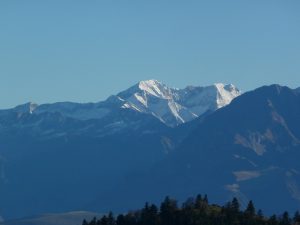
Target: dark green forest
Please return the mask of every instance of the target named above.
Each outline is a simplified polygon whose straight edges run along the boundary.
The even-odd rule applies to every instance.
[[[168,197],[161,203],[159,207],[153,204],[146,203],[143,209],[115,216],[111,212],[99,219],[95,218],[91,221],[83,221],[82,225],[300,225],[300,214],[298,210],[294,215],[289,215],[289,213],[285,212],[280,215],[264,216],[262,210],[256,210],[256,209],[252,201],[249,202],[246,208],[242,210],[237,198],[232,198],[234,199],[223,206],[221,206],[214,204],[210,204],[206,195],[204,196],[199,195],[195,198],[190,198],[179,207],[177,201]]]

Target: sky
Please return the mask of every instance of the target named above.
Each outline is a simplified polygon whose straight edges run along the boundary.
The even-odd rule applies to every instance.
[[[93,102],[104,100],[109,96],[126,89],[141,80],[156,79],[172,87],[182,88],[188,85],[204,86],[219,82],[234,84],[242,90],[247,91],[265,85],[276,83],[294,88],[300,86],[300,0],[294,0],[206,0],[84,0],[25,0],[0,0],[0,108],[7,108],[31,101],[41,104],[60,101]]]

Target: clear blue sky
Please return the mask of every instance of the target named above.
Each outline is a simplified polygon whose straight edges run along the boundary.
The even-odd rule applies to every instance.
[[[211,0],[204,1],[198,0],[80,0],[25,0],[0,0],[0,108],[6,108],[30,101],[40,103],[61,101],[94,102],[99,101],[130,86],[140,80],[155,78],[175,87],[183,87],[189,84],[196,85],[205,85],[217,82],[233,83],[243,90],[249,90],[265,84],[277,83],[294,87],[300,87],[300,0],[221,0],[217,1]]]

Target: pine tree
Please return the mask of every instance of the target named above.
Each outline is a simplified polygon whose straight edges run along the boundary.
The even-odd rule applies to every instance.
[[[150,217],[149,215],[150,223],[152,225],[157,225],[159,221],[158,216],[158,209],[156,205],[152,204],[150,207],[149,212]]]
[[[148,225],[150,217],[150,208],[148,202],[147,202],[144,207],[141,211],[140,219],[140,223],[144,225]]]
[[[106,215],[102,217],[100,221],[100,225],[108,225],[108,219]]]
[[[233,198],[232,202],[231,203],[231,207],[234,212],[238,213],[240,210],[240,206],[239,202],[237,198]]]
[[[107,220],[107,225],[115,225],[115,219],[112,212],[109,212],[109,214]]]
[[[290,225],[291,224],[291,220],[289,216],[289,213],[288,212],[284,212],[281,219],[279,224],[282,225]]]
[[[268,225],[278,225],[278,223],[279,223],[276,215],[272,215],[269,220],[268,223]]]
[[[209,203],[208,198],[209,197],[205,194],[203,201],[207,204]]]
[[[160,209],[160,214],[161,220],[163,225],[174,225],[175,223],[175,215],[178,208],[177,207],[177,203],[176,201],[171,199],[167,196],[163,202],[162,203]]]
[[[208,204],[208,198],[206,194],[203,199],[201,195],[198,195],[195,202],[195,208],[199,210],[203,213],[204,213],[207,208]]]
[[[89,225],[97,225],[97,220],[95,216],[90,223]]]
[[[293,219],[294,224],[299,225],[300,223],[300,215],[299,211],[296,211],[296,212]]]
[[[261,209],[259,209],[257,213],[257,215],[259,219],[263,219],[264,217],[263,213]]]
[[[191,209],[195,207],[195,202],[194,198],[189,198],[183,203],[182,208],[186,208]]]
[[[255,212],[256,212],[254,205],[252,201],[249,201],[248,205],[245,211],[246,215],[247,215],[251,218],[255,216]]]
[[[199,194],[200,195],[197,195],[195,202],[195,207],[198,209],[200,209],[203,201],[202,198],[203,197]]]

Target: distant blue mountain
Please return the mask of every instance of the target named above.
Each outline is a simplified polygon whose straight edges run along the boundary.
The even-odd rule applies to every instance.
[[[141,81],[129,89],[112,96],[103,102],[83,104],[79,103],[65,102],[39,105],[34,103],[29,103],[6,110],[0,110],[0,213],[5,219],[22,217],[44,213],[53,213],[85,209],[101,194],[109,190],[130,173],[145,170],[166,157],[180,141],[173,139],[173,127],[191,120],[229,104],[231,100],[240,94],[239,90],[232,85],[215,84],[209,87],[188,87],[184,89],[178,89],[170,88],[155,80]]]
[[[84,210],[103,212],[111,210],[121,212],[141,207],[145,201],[160,201],[166,194],[181,199],[200,193],[207,193],[214,202],[223,202],[236,195],[242,203],[252,198],[263,210],[270,211],[294,210],[299,208],[300,194],[300,167],[298,162],[300,158],[300,95],[298,91],[276,85],[262,87],[240,96],[240,92],[232,85],[214,85],[208,88],[189,87],[182,90],[170,89],[156,80],[139,83],[126,91],[111,97],[104,102],[84,104],[74,103],[61,103],[41,105],[30,103],[12,109],[0,111],[0,214],[6,219],[23,217],[40,214]],[[276,197],[281,204],[271,204]]]

